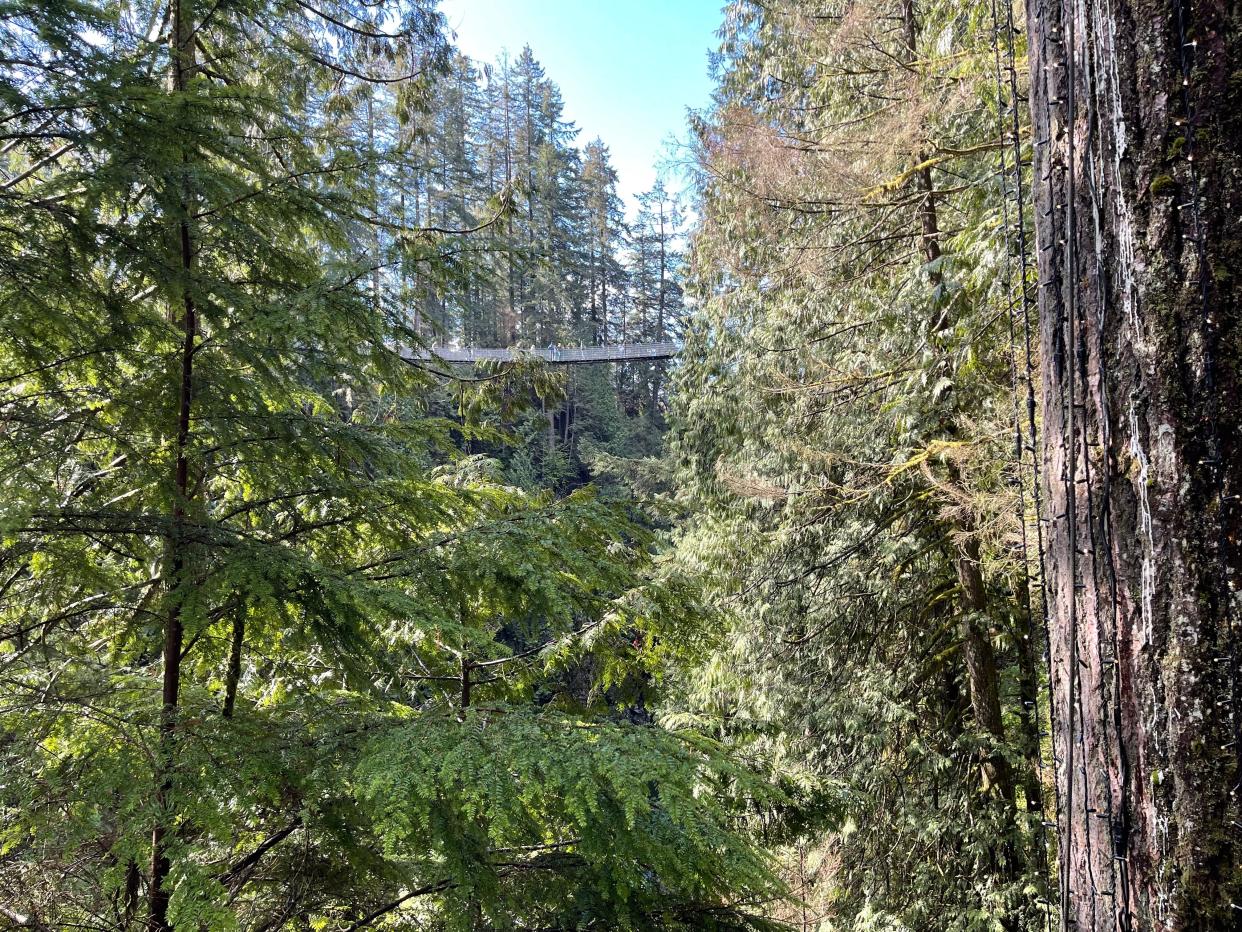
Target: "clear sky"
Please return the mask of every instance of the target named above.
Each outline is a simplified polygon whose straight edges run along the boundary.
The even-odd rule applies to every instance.
[[[578,125],[580,145],[599,135],[609,147],[619,176],[620,193],[632,209],[634,195],[652,185],[669,136],[685,139],[686,108],[702,108],[710,98],[707,52],[715,46],[715,32],[720,23],[722,0],[443,0],[441,7],[461,49],[473,58],[491,62],[505,48],[515,57],[526,43],[562,91],[567,118]]]

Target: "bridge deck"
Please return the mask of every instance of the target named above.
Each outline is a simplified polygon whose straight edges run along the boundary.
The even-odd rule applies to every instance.
[[[680,350],[679,344],[672,342],[584,346],[578,347],[556,345],[539,348],[492,348],[433,346],[429,353],[419,354],[419,358],[437,358],[446,362],[468,363],[486,361],[509,361],[522,356],[532,356],[553,364],[593,363],[617,361],[670,358],[676,355]]]

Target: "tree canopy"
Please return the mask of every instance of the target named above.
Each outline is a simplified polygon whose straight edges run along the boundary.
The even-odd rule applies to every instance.
[[[711,58],[711,103],[689,114],[684,158],[628,203],[606,139],[582,139],[563,89],[529,43],[488,63],[463,54],[435,0],[17,0],[0,8],[0,927],[39,930],[350,932],[357,930],[792,930],[828,932],[1141,932],[1234,929],[1239,906],[1242,755],[1238,605],[1242,338],[1236,285],[1242,31],[1222,4],[1136,5],[940,0],[728,0]],[[558,347],[660,343],[662,357],[567,365]]]

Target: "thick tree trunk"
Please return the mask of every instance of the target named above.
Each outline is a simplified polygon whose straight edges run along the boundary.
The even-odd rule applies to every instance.
[[[1029,0],[1042,370],[1054,742],[1061,804],[1058,829],[1064,925],[1079,930],[1234,930],[1242,919],[1242,822],[1238,810],[1238,624],[1239,446],[1242,441],[1242,347],[1237,279],[1242,263],[1242,35],[1236,4],[1174,0],[1169,4]]]

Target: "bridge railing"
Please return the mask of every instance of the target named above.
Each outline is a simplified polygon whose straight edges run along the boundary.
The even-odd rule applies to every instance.
[[[449,362],[510,361],[523,355],[533,356],[552,364],[568,364],[666,358],[674,357],[680,350],[680,344],[670,341],[661,342],[583,346],[563,346],[500,348],[433,346],[430,351],[419,354],[419,358],[436,358]]]

